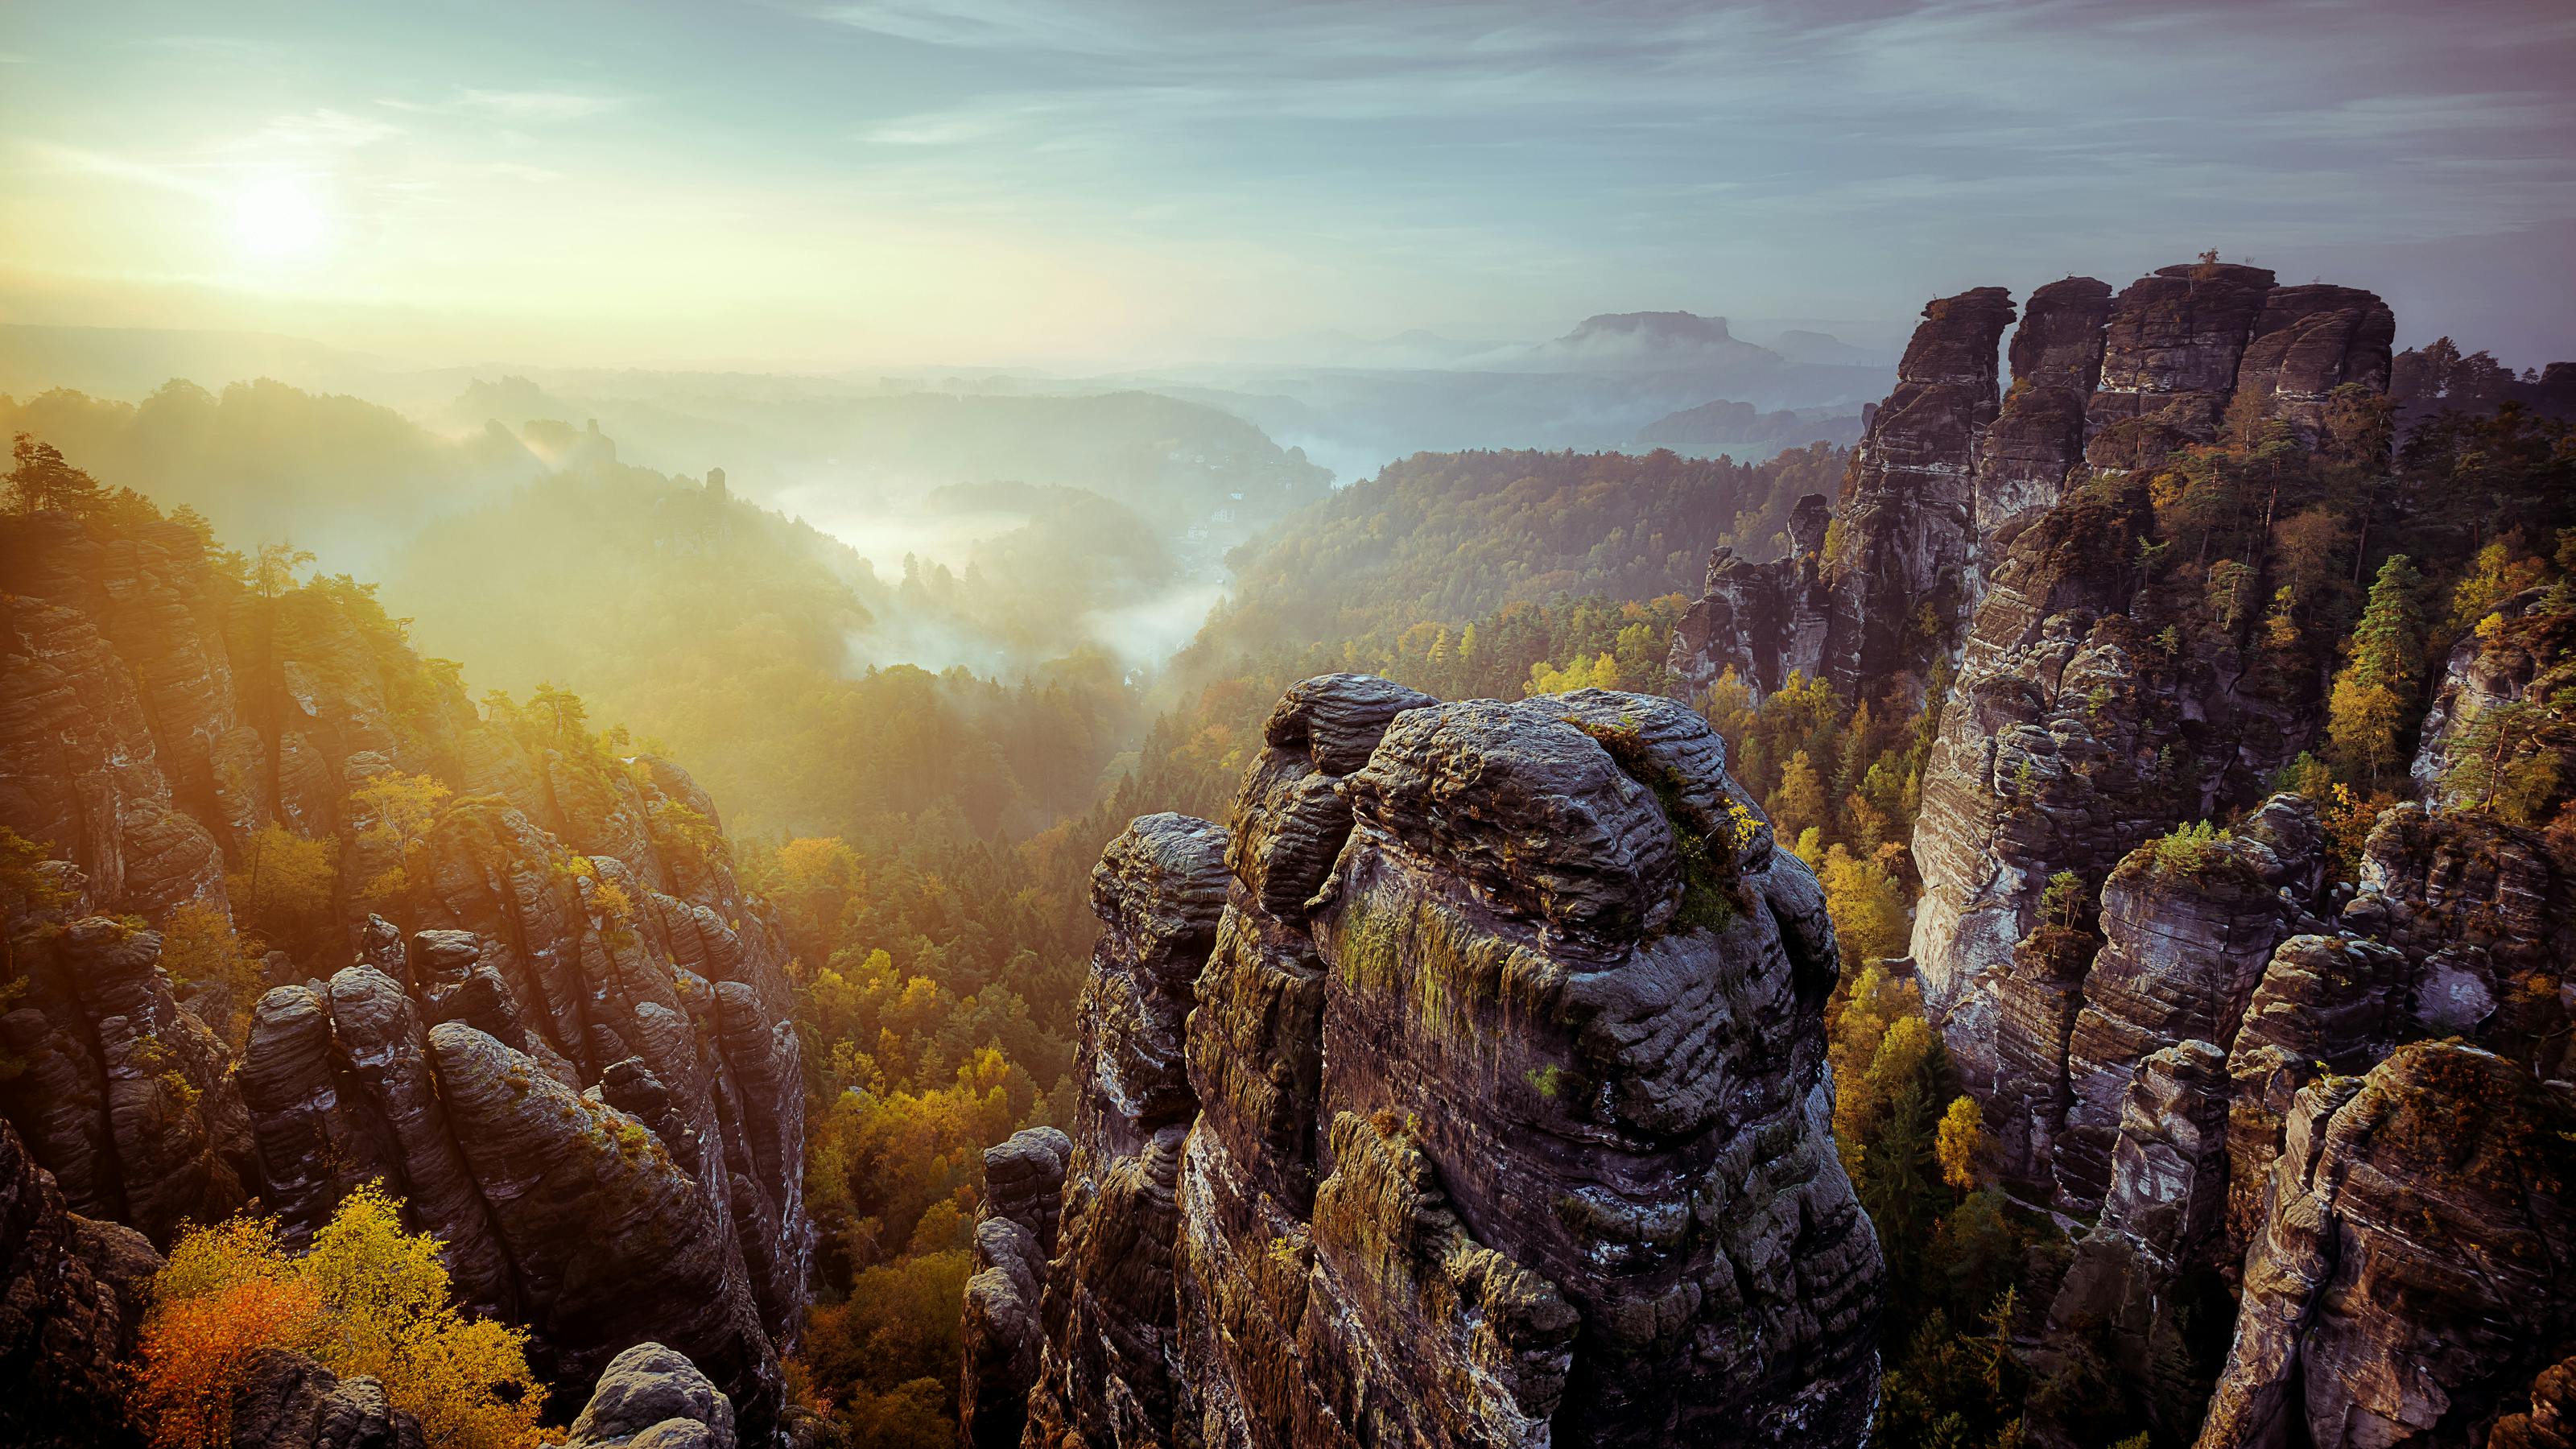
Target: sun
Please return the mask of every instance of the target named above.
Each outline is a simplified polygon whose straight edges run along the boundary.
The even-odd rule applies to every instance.
[[[233,225],[236,240],[247,253],[262,260],[281,262],[311,258],[327,248],[331,235],[330,217],[311,189],[300,179],[289,176],[268,176],[255,181],[234,198]]]

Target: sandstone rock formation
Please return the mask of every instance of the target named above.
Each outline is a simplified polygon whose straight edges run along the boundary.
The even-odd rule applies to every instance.
[[[229,1055],[207,1027],[178,1003],[160,966],[161,936],[101,915],[63,921],[32,915],[6,924],[26,988],[0,1022],[0,1047],[27,1064],[0,1086],[0,1110],[17,1126],[33,1156],[53,1173],[73,1211],[134,1225],[165,1247],[183,1220],[211,1221],[242,1207],[257,1179],[249,1119],[228,1067]]]
[[[1186,1063],[1186,1022],[1226,904],[1228,835],[1221,827],[1191,817],[1165,814],[1140,817],[1106,849],[1093,877],[1093,902],[1103,924],[1081,1004],[1083,1078],[1063,1193],[1063,1222],[1045,1283],[1042,1382],[1030,1402],[1031,1440],[1044,1445],[1106,1443],[1140,1446],[1168,1443],[1187,1389],[1181,1378],[1174,1257],[1180,1227],[1177,1188],[1185,1141],[1199,1108]],[[1284,897],[1326,866],[1341,839],[1309,813],[1246,845],[1246,857],[1266,850],[1260,878]]]
[[[962,1442],[977,1449],[1010,1449],[1021,1442],[1029,1418],[1030,1392],[1039,1379],[1043,1331],[1039,1315],[1049,1256],[1055,1251],[1064,1203],[1066,1169],[1073,1150],[1069,1138],[1054,1128],[1025,1129],[984,1153],[986,1190],[974,1237],[973,1273],[967,1284],[962,1332],[963,1384],[960,1413]]]
[[[2118,472],[2154,463],[2182,445],[2211,439],[2237,382],[2238,370],[2275,279],[2268,269],[2209,261],[2165,267],[2125,288],[2114,301],[2106,329],[2099,383],[2087,406],[2087,459],[2097,472]]]
[[[734,1408],[730,1400],[688,1357],[658,1342],[643,1342],[620,1352],[599,1374],[595,1388],[559,1449],[733,1449],[737,1442]]]
[[[1789,554],[1766,564],[1738,558],[1732,548],[1717,548],[1709,561],[1703,597],[1691,605],[1677,625],[1667,661],[1682,695],[1693,698],[1732,671],[1754,703],[1782,687],[1793,673],[1812,678],[1821,675],[1831,615],[1831,595],[1824,582],[1822,550],[1829,521],[1828,501],[1820,493],[1803,496],[1791,513]]]
[[[294,1241],[316,1229],[354,1184],[381,1177],[414,1228],[436,1234],[467,1306],[530,1325],[540,1370],[585,1381],[619,1348],[654,1336],[692,1353],[732,1396],[747,1436],[769,1436],[782,1398],[777,1354],[801,1312],[811,1249],[803,1198],[803,1088],[783,944],[767,908],[735,879],[713,802],[678,767],[646,755],[612,758],[583,723],[537,709],[477,711],[452,673],[418,659],[365,589],[330,580],[281,593],[255,591],[217,568],[200,528],[134,514],[34,512],[0,519],[0,823],[49,849],[71,900],[0,921],[28,987],[0,1020],[0,1047],[29,1065],[0,1086],[0,1108],[77,1211],[131,1223],[164,1244],[185,1220],[216,1220],[257,1198]],[[268,957],[275,988],[257,1003],[240,1061],[184,1005],[160,958],[161,936],[114,919],[138,914],[157,927],[182,905],[228,910],[224,873],[267,827],[332,841],[342,866],[329,910],[343,928]],[[425,777],[453,796],[425,825],[387,826],[355,791],[390,774]]]
[[[2109,285],[2091,278],[2072,277],[2037,288],[2029,297],[2008,351],[2012,380],[1995,419],[1981,441],[1975,461],[1967,606],[1972,609],[1985,590],[1989,553],[2006,539],[2009,530],[2057,502],[2083,458],[2086,403],[2099,382],[2110,299]]]
[[[2298,436],[2312,445],[2324,434],[2329,396],[2339,387],[2352,383],[2383,394],[2389,386],[2395,325],[2392,311],[2376,294],[2348,287],[2313,284],[2273,288],[2266,296],[2238,369],[2234,390],[2258,400],[2263,416],[2287,421]]]
[[[1965,612],[1965,572],[1974,551],[1975,465],[1982,438],[1999,413],[1998,346],[2015,313],[2008,292],[1989,286],[1930,302],[1900,364],[1898,386],[1876,413],[1853,459],[1840,504],[1840,544],[1833,558],[1833,618],[1825,673],[1846,698],[1860,696],[1870,684],[1920,666],[1926,643],[1947,648],[1948,637],[1923,642],[1909,637],[1922,614],[1953,624]]]
[[[131,1351],[143,1309],[142,1294],[160,1261],[130,1229],[83,1219],[68,1210],[51,1176],[38,1166],[13,1128],[0,1120],[0,1442],[40,1449],[78,1449],[138,1442],[123,1420],[121,1363]]]
[[[2419,1043],[2403,1047],[2363,1078],[2329,1077],[2300,1091],[2265,1197],[2264,1229],[2250,1251],[2233,1345],[2198,1442],[2202,1449],[2304,1442],[2326,1449],[2467,1443],[2503,1410],[2528,1406],[2536,1372],[2565,1355],[2576,1326],[2576,1302],[2560,1280],[2576,1239],[2561,1193],[2576,1108],[2563,1084],[2539,1085],[2523,1066],[2465,1044]]]
[[[303,1354],[272,1348],[254,1350],[235,1387],[231,1410],[234,1449],[427,1449],[427,1441],[415,1417],[389,1403],[381,1383],[370,1376],[339,1377]]]
[[[1820,889],[1733,790],[1719,740],[1671,702],[1593,690],[1520,702],[1437,704],[1373,679],[1327,675],[1292,688],[1272,717],[1226,833],[1227,879],[1211,870],[1214,829],[1176,817],[1148,817],[1105,855],[1096,898],[1108,927],[1085,1000],[1085,1117],[1075,1136],[1061,1247],[1047,1274],[1045,1368],[1027,1442],[1259,1444],[1631,1444],[1710,1434],[1752,1444],[1848,1445],[1864,1433],[1875,1392],[1879,1253],[1832,1149],[1819,1013],[1838,966]],[[1184,1019],[1183,1079],[1164,1046]]]
[[[2433,692],[2409,772],[2418,797],[2429,803],[2485,806],[2495,802],[2474,796],[2504,793],[2453,779],[2453,770],[2478,749],[2495,759],[2477,762],[2511,767],[2545,753],[2564,766],[2576,750],[2576,725],[2557,717],[2551,701],[2576,681],[2576,661],[2569,648],[2576,643],[2576,615],[2544,607],[2549,591],[2535,588],[2508,599],[2490,614],[2495,624],[2471,629],[2452,647]],[[2509,725],[2492,712],[2521,705],[2518,722]],[[2498,728],[2480,740],[2479,720],[2487,719]]]
[[[2208,1069],[2194,1079],[2219,1095],[2213,1109],[2223,1121],[2226,1092],[2222,1064],[2278,944],[2314,919],[2303,909],[2319,885],[2321,834],[2314,810],[2297,796],[2277,795],[2224,839],[2156,841],[2132,853],[2109,877],[2102,891],[2105,946],[2085,978],[2083,999],[2066,1046],[2068,1116],[2053,1153],[2060,1202],[2087,1214],[2103,1200],[2132,1082],[2150,1055],[2190,1040],[2213,1045]]]

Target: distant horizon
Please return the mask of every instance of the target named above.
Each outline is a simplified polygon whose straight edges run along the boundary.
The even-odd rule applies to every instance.
[[[825,368],[1151,365],[1238,341],[1329,333],[1542,339],[1592,314],[1647,309],[1905,326],[1929,297],[2089,273],[2114,284],[2205,250],[2380,292],[2398,313],[2400,347],[2446,334],[2520,368],[2576,353],[2576,299],[2562,283],[2576,219],[2576,14],[2539,0],[2472,0],[2435,14],[2394,2],[2121,6],[2102,0],[1859,0],[1678,9],[1638,0],[1568,13],[1535,0],[1212,10],[1163,0],[859,0],[855,3],[245,10],[130,0],[22,8],[0,56],[0,320],[269,332],[435,365]]]

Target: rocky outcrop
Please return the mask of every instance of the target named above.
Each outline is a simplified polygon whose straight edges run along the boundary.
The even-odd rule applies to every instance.
[[[2127,287],[2115,298],[2107,326],[2099,384],[2087,405],[2087,460],[2098,473],[2113,473],[2151,465],[2185,444],[2212,439],[2234,388],[2238,370],[2275,279],[2268,269],[2208,261],[2165,267]]]
[[[2521,1062],[2542,1078],[2565,1076],[2570,1067],[2571,1008],[2559,986],[2576,966],[2576,887],[2546,837],[2483,814],[2408,804],[2384,812],[2363,847],[2358,894],[2342,914],[2346,927],[2380,938],[2407,956],[2396,1027],[2402,1037],[2460,1036]]]
[[[686,1356],[658,1342],[644,1342],[620,1352],[598,1376],[596,1386],[559,1449],[734,1449],[737,1441],[733,1402]]]
[[[150,1275],[160,1267],[157,1255],[128,1228],[86,1220],[69,1211],[51,1176],[38,1166],[13,1128],[0,1120],[0,1442],[40,1449],[77,1449],[139,1442],[124,1422],[122,1361],[131,1353]]]
[[[2278,944],[2312,920],[2301,903],[2313,900],[2321,872],[2321,833],[2314,810],[2296,795],[2274,797],[2231,833],[2204,840],[2178,834],[2140,847],[2111,874],[2102,891],[2105,946],[2090,970],[2067,1048],[2068,1116],[2054,1148],[2058,1198],[2074,1212],[2089,1213],[2103,1200],[2131,1084],[2149,1055],[2190,1040],[2215,1044],[2208,1070],[2193,1079],[2216,1090],[2214,1110],[2223,1121],[2226,1095],[2222,1062]],[[2204,1209],[2215,1222],[2220,1194]]]
[[[1885,680],[1922,664],[1932,648],[1946,648],[1952,640],[1911,638],[1921,615],[1948,623],[1964,617],[1964,574],[1974,549],[1975,464],[1984,433],[1999,413],[1998,347],[2015,314],[2007,291],[1988,286],[1930,302],[1899,366],[1899,385],[1875,414],[1854,456],[1841,494],[1839,546],[1831,560],[1833,612],[1825,672],[1845,698],[1857,698]]]
[[[2245,1013],[2228,1056],[2229,1096],[2226,1242],[2216,1259],[2221,1272],[2232,1281],[2263,1221],[2263,1196],[2299,1089],[2329,1075],[2357,1076],[2383,1058],[2407,1035],[2403,1009],[2412,972],[2407,955],[2378,942],[2347,934],[2311,934],[2292,936],[2275,951]]]
[[[1325,676],[1293,688],[1273,715],[1225,836],[1229,879],[1211,879],[1212,828],[1173,816],[1144,820],[1105,857],[1098,900],[1108,927],[1085,1005],[1085,1126],[1077,1132],[1060,1250],[1048,1270],[1045,1369],[1027,1442],[1254,1445],[1632,1444],[1712,1434],[1751,1444],[1848,1445],[1865,1431],[1875,1394],[1879,1253],[1831,1145],[1820,1014],[1838,965],[1820,888],[1734,790],[1719,740],[1672,702],[1606,692],[1441,705],[1357,676]],[[1135,1104],[1182,1101],[1159,1048],[1178,1011],[1194,1116],[1150,1126]],[[1167,988],[1204,949],[1188,1004]],[[1160,1316],[1167,1270],[1178,1314]]]
[[[1831,595],[1824,582],[1822,550],[1829,521],[1828,501],[1820,494],[1808,494],[1793,509],[1789,523],[1790,551],[1778,560],[1759,564],[1739,557],[1727,546],[1712,552],[1702,598],[1690,606],[1676,626],[1667,661],[1679,694],[1693,699],[1731,672],[1755,705],[1795,675],[1821,677],[1831,615]]]
[[[1209,821],[1165,813],[1139,818],[1106,849],[1093,877],[1093,904],[1104,925],[1080,1006],[1084,1073],[1077,1098],[1059,1239],[1045,1277],[1042,1366],[1038,1391],[1029,1401],[1032,1442],[1045,1445],[1106,1443],[1139,1446],[1171,1443],[1186,1390],[1180,1375],[1174,1251],[1179,1234],[1178,1179],[1186,1138],[1199,1106],[1186,1066],[1186,1022],[1225,907],[1229,836]],[[1348,830],[1345,811],[1339,829],[1318,829],[1311,807],[1300,819],[1293,805],[1289,813],[1236,857],[1280,898],[1311,886]]]
[[[515,1276],[519,1316],[532,1330],[531,1359],[544,1376],[558,1382],[586,1380],[641,1332],[682,1351],[724,1387],[754,1435],[766,1434],[779,1409],[783,1383],[776,1350],[734,1232],[730,1187],[718,1142],[696,1144],[703,1161],[694,1168],[645,1124],[592,1094],[577,1094],[542,1071],[534,1060],[459,1022],[446,1022],[428,1032],[429,1054],[453,1128]]]
[[[587,1379],[605,1355],[647,1336],[687,1348],[734,1397],[749,1436],[769,1434],[779,1405],[778,1352],[801,1312],[812,1242],[802,1197],[804,1096],[784,947],[768,911],[734,876],[713,803],[678,767],[650,756],[611,759],[579,723],[499,705],[480,717],[452,673],[419,660],[365,590],[340,581],[257,591],[215,567],[200,529],[125,507],[92,515],[20,514],[0,527],[0,821],[86,872],[80,906],[5,923],[29,988],[0,1022],[0,1046],[29,1065],[0,1087],[0,1106],[77,1210],[132,1223],[164,1243],[182,1220],[222,1218],[258,1195],[292,1243],[313,1232],[356,1183],[379,1178],[404,1202],[407,1226],[435,1235],[466,1305],[530,1325],[542,1368]],[[108,919],[129,911],[157,924],[182,903],[224,910],[226,856],[267,826],[335,841],[342,867],[332,910],[347,926],[270,954],[271,981],[238,1064],[178,1000],[159,962],[159,936]],[[354,790],[389,775],[426,776],[454,797],[429,823],[386,835]]]
[[[1939,1019],[1961,1079],[1983,1101],[1997,1092],[2004,1016],[1995,978],[2037,921],[2040,898],[2053,875],[2071,871],[2089,891],[2137,844],[2207,810],[2200,773],[2180,767],[2190,725],[2181,702],[2206,688],[2195,661],[2180,658],[2124,615],[2132,580],[2122,563],[2148,525],[2141,491],[2092,491],[2044,515],[2016,538],[1978,615],[1926,766],[1913,851],[1924,884],[1910,944],[1927,1006]]]
[[[2328,1077],[2300,1091],[2266,1193],[2263,1231],[2250,1250],[2233,1344],[2198,1443],[2204,1449],[2306,1442],[2324,1449],[2470,1443],[2505,1410],[2525,1406],[2538,1369],[2565,1357],[2576,1329],[2576,1305],[2558,1280],[2576,1240],[2562,1197],[2576,1110],[2563,1084],[2539,1085],[2523,1066],[2461,1043],[2419,1043],[2403,1047],[2363,1078]]]
[[[390,1403],[379,1380],[363,1375],[342,1379],[304,1354],[273,1348],[254,1349],[234,1388],[231,1411],[233,1449],[426,1449],[427,1441],[415,1417]]]
[[[1040,1312],[1049,1256],[1056,1250],[1072,1144],[1062,1131],[1043,1127],[1024,1130],[984,1153],[986,1189],[974,1236],[973,1269],[965,1290],[962,1332],[963,1383],[960,1414],[962,1442],[977,1449],[1010,1449],[1020,1443],[1029,1418],[1030,1390],[1038,1383],[1043,1335]]]
[[[2266,295],[2236,373],[2235,392],[2255,398],[2264,417],[2286,421],[2301,440],[2313,446],[2324,434],[2329,397],[2341,386],[2354,383],[2376,393],[2388,391],[2395,326],[2392,310],[2377,295],[2359,289],[2321,284],[2272,288]]]
[[[2541,1371],[2534,1381],[2526,1407],[2500,1418],[2486,1441],[2490,1449],[2576,1449],[2576,1356]]]
[[[2545,818],[2568,781],[2576,781],[2576,722],[2563,718],[2552,701],[2575,681],[2576,613],[2549,608],[2550,591],[2534,588],[2506,600],[2451,648],[2424,720],[2410,773],[2418,798],[2435,805],[2505,806]],[[2516,778],[2539,756],[2548,756],[2549,774],[2517,789]],[[2478,769],[2454,773],[2473,754]]]
[[[38,1161],[52,1170],[70,1207],[84,1215],[126,1222],[166,1246],[183,1220],[216,1220],[243,1206],[257,1177],[248,1118],[220,1040],[176,999],[160,964],[161,936],[119,920],[94,915],[64,922],[20,920],[14,953],[27,987],[0,1023],[0,1044],[26,1067],[0,1085],[0,1103]]]
[[[2224,1315],[2229,1306],[2215,1270],[2227,1197],[2229,1084],[2224,1053],[2206,1040],[2188,1040],[2147,1055],[2126,1085],[2106,1197],[2095,1225],[2076,1244],[2073,1259],[2050,1307],[2039,1367],[2044,1372],[2078,1342],[2088,1348],[2129,1409],[2169,1437],[2187,1436],[2197,1427],[2210,1386],[2192,1359],[2188,1328],[2196,1317]]]
[[[2083,458],[2086,404],[2099,381],[2110,300],[2110,286],[2092,278],[2071,277],[2031,292],[2008,350],[2013,381],[1981,443],[1975,460],[1967,607],[1971,609],[1985,591],[1988,554],[2008,539],[2009,531],[2057,502]]]

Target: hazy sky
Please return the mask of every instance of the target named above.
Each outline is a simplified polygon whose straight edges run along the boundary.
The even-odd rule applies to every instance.
[[[1235,5],[1216,0],[911,0],[842,4],[153,4],[12,0],[0,28],[0,316],[29,321],[269,328],[426,360],[590,363],[1056,361],[1182,355],[1207,338],[1426,327],[1471,338],[1542,337],[1593,311],[1677,307],[1756,318],[1902,319],[1934,292],[2091,272],[2116,282],[2203,249],[2384,291],[2409,342],[2447,329],[2518,364],[2576,354],[2576,4],[2483,0],[2218,3],[1351,4]]]

